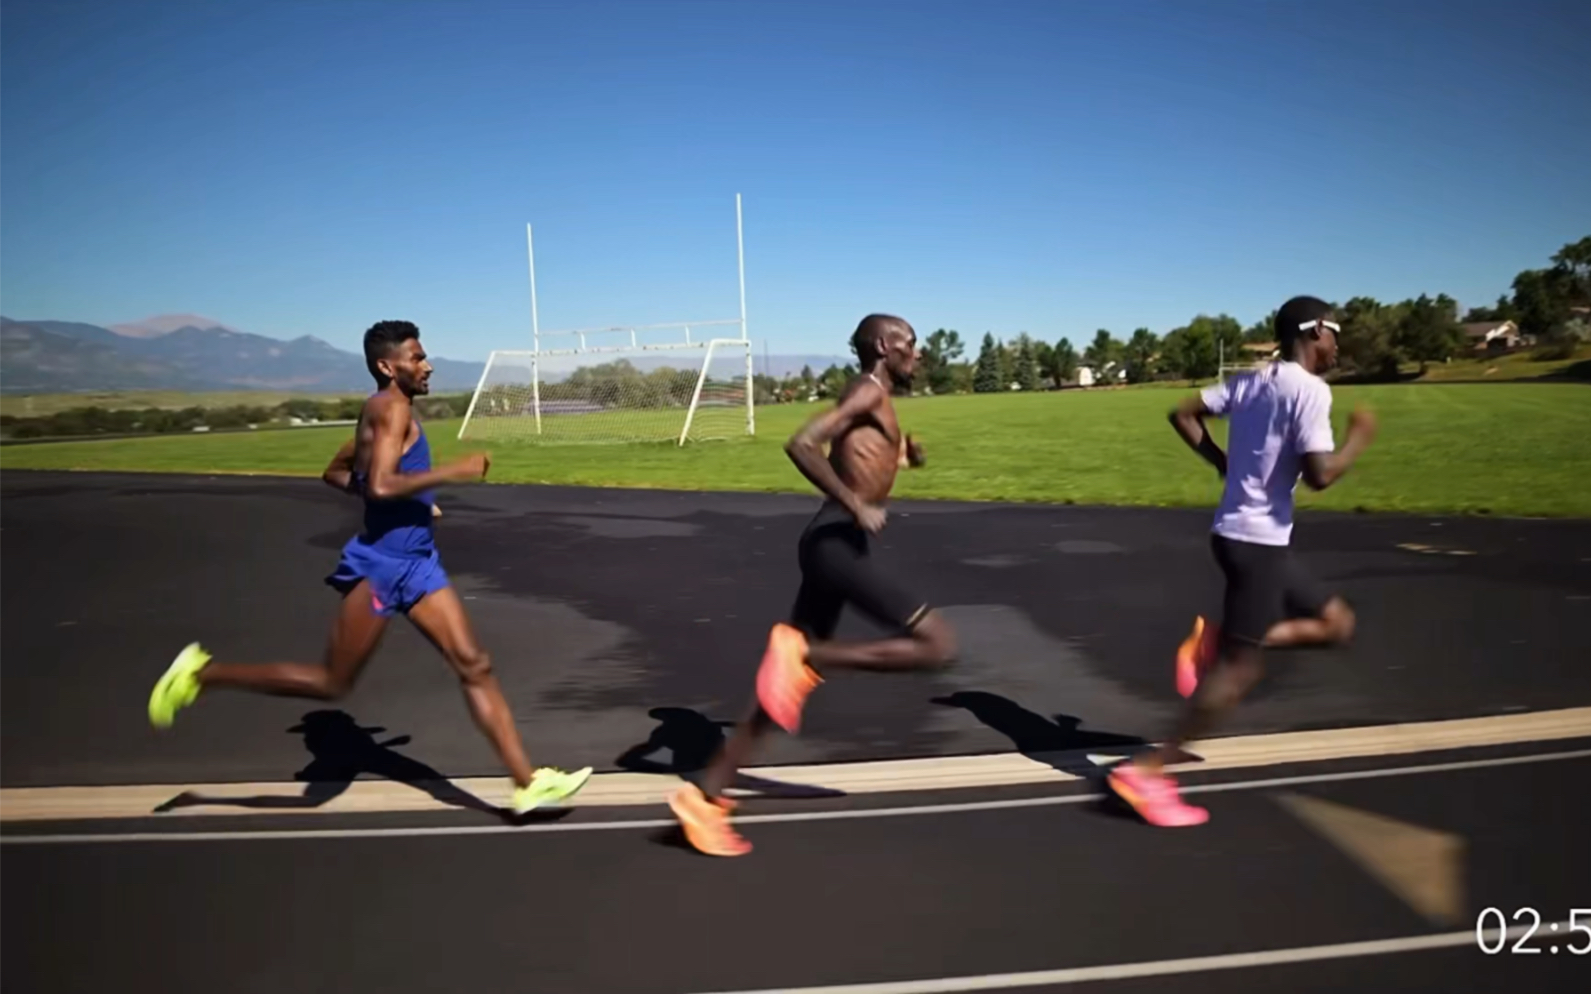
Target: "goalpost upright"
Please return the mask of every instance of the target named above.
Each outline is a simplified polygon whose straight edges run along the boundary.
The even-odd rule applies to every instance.
[[[741,339],[747,343],[746,354],[746,378],[747,434],[755,435],[754,388],[754,362],[749,342],[746,306],[741,193],[736,193],[737,264],[739,289]]]
[[[685,444],[704,406],[717,412],[721,421],[724,401],[735,393],[734,381],[740,379],[744,402],[744,434],[755,434],[754,362],[747,324],[742,197],[735,194],[739,317],[733,319],[541,332],[532,225],[527,223],[527,260],[531,299],[531,350],[495,350],[490,354],[459,430],[461,440],[474,422],[478,428],[489,422],[494,430],[515,434],[509,421],[515,415],[532,414],[535,436],[559,434],[572,423],[568,414],[630,415],[629,438],[615,419],[603,422],[606,433],[587,425],[567,433],[574,441],[659,439],[656,420],[635,413],[644,409],[683,408],[684,423],[678,428],[677,443]],[[664,373],[679,373],[670,366],[653,369],[653,376],[646,379],[627,357],[646,355],[645,362],[656,366],[667,361],[658,355],[701,356],[701,365],[691,384],[640,383]],[[529,365],[528,403],[515,400],[513,386],[488,386],[494,372],[514,367],[513,359]],[[736,373],[711,377],[715,358],[736,348],[745,354]],[[738,337],[693,340],[692,328],[738,325]],[[592,371],[613,373],[614,359],[635,380],[592,386]],[[683,337],[674,341],[642,342],[642,336],[661,335],[665,329],[682,329]],[[553,390],[552,421],[561,425],[558,433],[543,425],[548,403],[544,386]],[[572,341],[570,348],[546,348],[548,336]],[[591,337],[621,336],[618,345],[591,344]],[[559,383],[557,368],[571,363],[578,368]],[[593,367],[583,365],[607,355],[609,363]],[[711,384],[714,388],[704,405],[704,390]],[[578,379],[583,385],[577,390],[570,387]]]
[[[541,350],[540,341],[532,225],[527,222],[527,251],[531,300],[531,315],[534,356],[532,360],[532,378],[536,429],[538,436],[542,431],[540,400],[539,355]]]

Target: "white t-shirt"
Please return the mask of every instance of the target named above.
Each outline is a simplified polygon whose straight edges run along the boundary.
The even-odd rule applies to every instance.
[[[1228,539],[1280,547],[1289,544],[1293,523],[1293,495],[1301,473],[1304,453],[1330,453],[1335,447],[1330,419],[1331,393],[1328,384],[1296,363],[1279,360],[1256,372],[1238,375],[1202,391],[1203,404],[1213,413],[1229,419],[1228,464],[1224,493],[1212,530]]]

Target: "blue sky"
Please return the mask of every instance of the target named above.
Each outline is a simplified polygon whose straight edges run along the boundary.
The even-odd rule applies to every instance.
[[[733,194],[744,194],[749,323],[759,351],[840,353],[857,318],[873,309],[900,313],[919,327],[1087,340],[1095,328],[1168,330],[1200,312],[1230,312],[1248,324],[1294,293],[1392,298],[1445,290],[1467,305],[1488,302],[1565,243],[1591,233],[1591,86],[1584,73],[1591,6],[1583,3],[1367,2],[825,2],[580,3],[392,2],[59,3],[7,0],[0,67],[0,305],[8,316],[112,323],[193,310],[264,335],[312,334],[349,349],[372,320],[402,316],[419,322],[434,353],[463,359],[529,343],[524,223],[534,222],[543,328],[731,317],[737,311]]]

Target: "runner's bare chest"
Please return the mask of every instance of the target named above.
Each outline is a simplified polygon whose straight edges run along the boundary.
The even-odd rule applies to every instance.
[[[837,439],[831,448],[831,462],[837,474],[852,490],[869,503],[880,503],[888,497],[900,465],[904,458],[905,444],[893,404],[887,398],[863,420]]]

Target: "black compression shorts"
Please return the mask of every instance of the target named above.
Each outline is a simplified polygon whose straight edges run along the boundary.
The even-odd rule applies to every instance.
[[[798,548],[803,580],[789,622],[811,639],[822,640],[832,638],[844,606],[848,603],[886,628],[902,634],[909,633],[929,611],[926,601],[906,590],[878,569],[870,554],[868,537],[843,506],[826,501],[802,534]]]
[[[1212,533],[1212,550],[1226,578],[1222,636],[1237,642],[1260,645],[1272,626],[1288,617],[1318,617],[1331,596],[1294,557],[1290,548],[1238,541]]]

